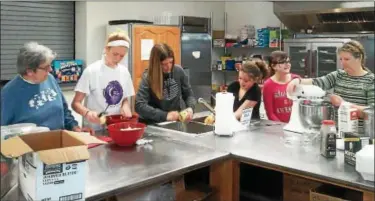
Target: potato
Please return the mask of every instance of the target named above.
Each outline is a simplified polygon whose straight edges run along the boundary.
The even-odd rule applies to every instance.
[[[188,111],[184,110],[185,111],[181,111],[179,114],[179,121],[184,122],[185,122],[188,115]]]
[[[106,116],[104,115],[100,117],[100,124],[102,125],[106,124]]]
[[[204,121],[205,124],[208,125],[213,125],[215,121],[215,119],[214,115],[210,115],[206,117]]]

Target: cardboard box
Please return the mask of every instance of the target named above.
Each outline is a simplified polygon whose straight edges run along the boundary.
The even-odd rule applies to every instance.
[[[323,185],[319,187],[310,191],[310,201],[359,201],[363,200],[363,194],[360,192],[343,188],[330,185]]]
[[[81,133],[63,130],[44,132],[13,137],[7,140],[1,141],[1,153],[6,157],[13,158],[20,157],[19,162],[19,184],[24,197],[28,200],[48,201],[61,200],[66,201],[81,200],[85,200],[85,188],[87,159],[89,159],[89,154],[87,145],[93,143],[105,144],[106,143],[92,136]]]
[[[283,174],[283,200],[286,201],[308,201],[309,199],[310,194],[310,190],[322,185],[322,183],[300,177],[287,174]]]

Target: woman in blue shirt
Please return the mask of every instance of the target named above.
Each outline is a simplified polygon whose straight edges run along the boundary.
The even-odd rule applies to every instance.
[[[18,75],[5,85],[1,91],[1,125],[8,125],[20,123],[33,123],[39,126],[47,127],[51,130],[64,129],[80,132],[84,131],[89,132],[93,131],[88,128],[83,128],[79,127],[71,112],[60,88],[55,79],[50,73],[52,70],[51,63],[55,56],[51,49],[35,42],[28,42],[21,48],[17,57],[17,65]]]

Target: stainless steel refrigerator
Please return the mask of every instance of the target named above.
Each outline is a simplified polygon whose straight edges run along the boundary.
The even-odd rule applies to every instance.
[[[212,40],[211,33],[211,19],[209,18],[196,17],[184,16],[180,16],[181,36],[181,62],[182,66],[185,70],[189,77],[189,81],[192,87],[192,89],[196,98],[203,98],[210,103],[211,95],[212,88],[211,87],[212,82],[211,65]]]

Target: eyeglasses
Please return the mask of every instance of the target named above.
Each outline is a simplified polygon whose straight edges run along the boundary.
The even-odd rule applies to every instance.
[[[286,60],[288,61],[280,61],[276,63],[278,64],[290,64],[291,63],[290,60]]]
[[[51,65],[48,65],[44,67],[38,67],[37,69],[43,70],[44,71],[49,72],[50,68],[51,70]]]

